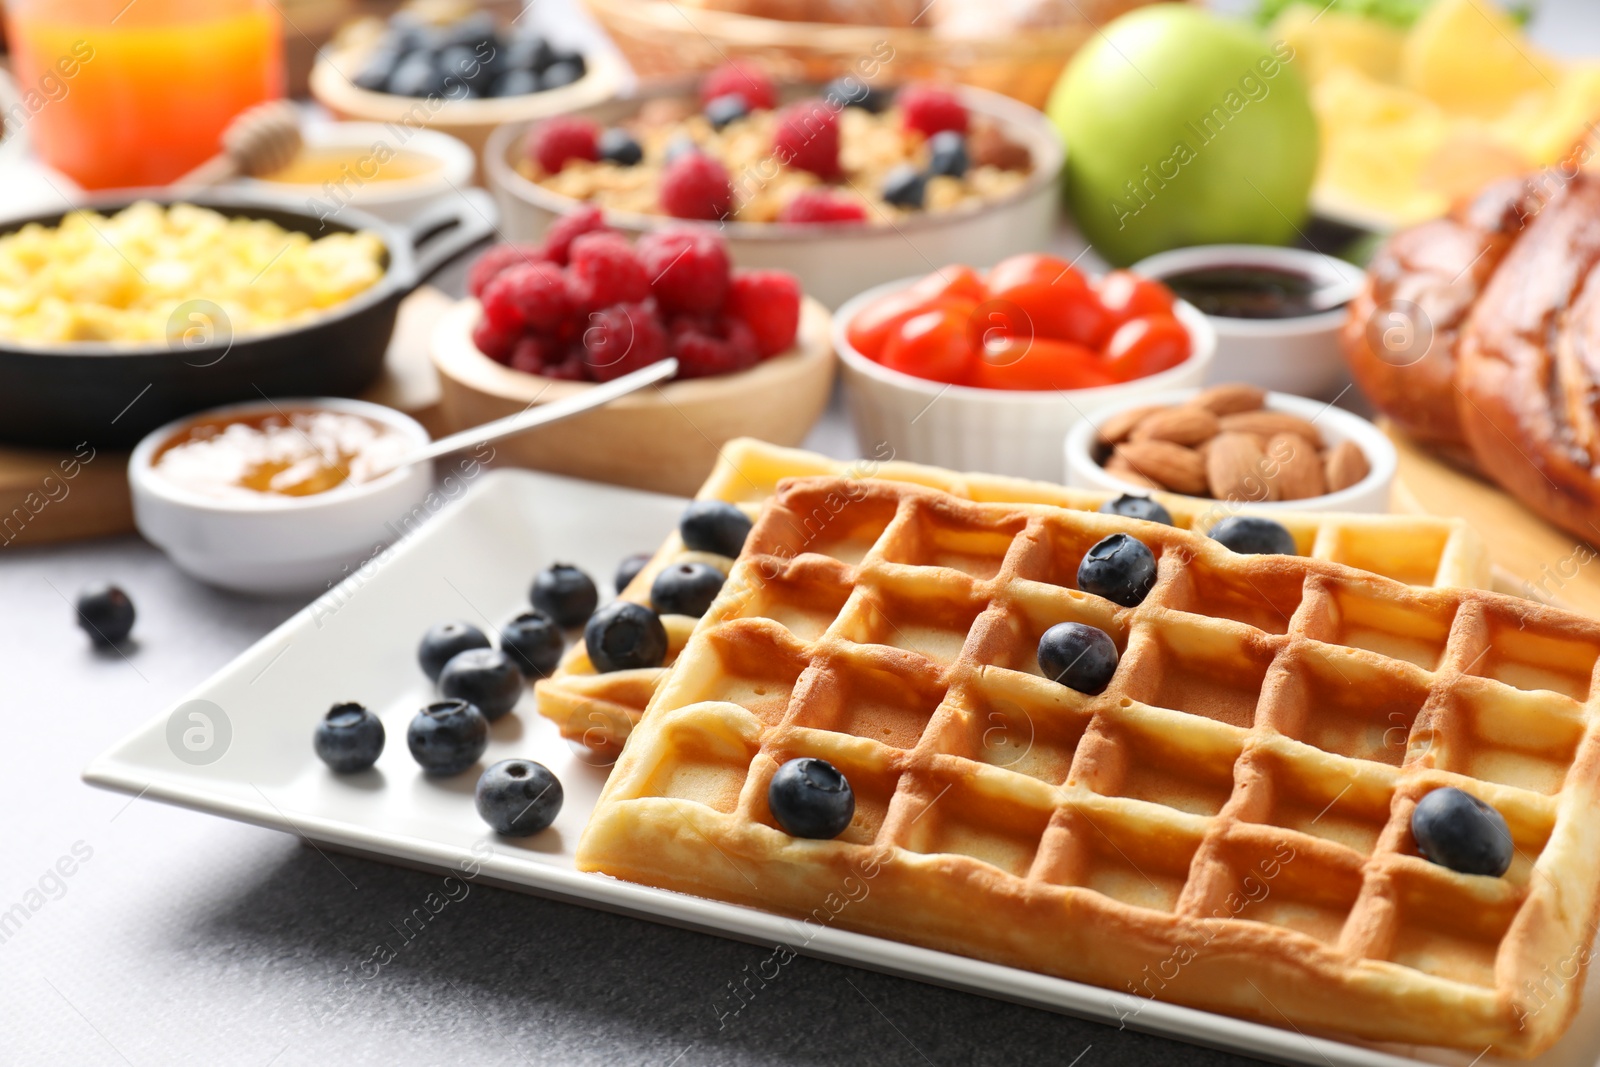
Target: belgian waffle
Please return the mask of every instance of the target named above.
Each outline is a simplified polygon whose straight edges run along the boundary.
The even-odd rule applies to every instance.
[[[1479,589],[1417,588],[1320,558],[1238,555],[1191,531],[1049,506],[971,502],[903,483],[832,478],[786,481],[763,512],[724,590],[687,643],[617,762],[576,852],[579,868],[1102,985],[1133,1012],[1145,997],[1358,1037],[1530,1055],[1548,1047],[1572,1019],[1600,905],[1600,739],[1596,735],[1600,622]],[[1503,813],[1517,850],[1502,878],[1462,875],[1422,859],[1407,827],[1417,799],[1446,784],[1466,789]],[[797,756],[823,757],[847,775],[858,801],[852,824],[835,840],[798,840],[777,829],[765,798],[776,767]],[[1105,629],[1122,654],[1106,692],[1088,697],[1040,676],[1035,647],[1045,628],[1070,619]],[[1116,531],[1138,537],[1157,557],[1157,583],[1141,605],[1127,609],[1074,588],[1078,564],[1091,544]]]
[[[1092,512],[1107,499],[1107,495],[997,476],[964,474],[901,462],[870,460],[846,462],[748,439],[736,439],[723,448],[721,458],[698,497],[738,503],[753,517],[784,478],[815,476],[880,479],[927,486],[960,497],[985,502],[1046,504]],[[1491,577],[1485,551],[1475,532],[1459,520],[1394,516],[1309,514],[1273,515],[1293,532],[1303,552],[1417,585],[1488,587]],[[558,724],[564,736],[589,748],[603,763],[613,760],[666,671],[662,668],[596,674],[581,643],[570,649],[554,673],[535,688],[538,711]],[[734,561],[725,557],[689,552],[674,532],[621,596],[647,605],[652,581],[663,569],[684,561],[706,562],[727,574]],[[1204,530],[1229,512],[1214,502],[1157,494],[1181,527]],[[663,618],[669,639],[668,667],[675,661],[698,620],[679,615]]]

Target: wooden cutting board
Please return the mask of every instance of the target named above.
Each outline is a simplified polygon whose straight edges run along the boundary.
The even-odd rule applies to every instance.
[[[1399,454],[1399,465],[1391,499],[1392,509],[1397,512],[1464,518],[1481,534],[1494,564],[1497,590],[1600,617],[1600,552],[1542,520],[1506,492],[1429,455],[1391,427],[1385,427]]]
[[[30,449],[0,446],[0,551],[4,548],[132,532],[134,528],[126,473],[128,452],[87,449],[76,455],[70,450]],[[382,376],[361,398],[405,411],[437,436],[440,426],[440,385],[427,351],[433,326],[453,301],[445,293],[425,285],[402,301]]]

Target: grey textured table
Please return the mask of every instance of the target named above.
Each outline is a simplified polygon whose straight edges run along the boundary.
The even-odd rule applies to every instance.
[[[727,1016],[732,983],[742,982],[770,950],[475,885],[408,941],[396,928],[439,884],[438,877],[341,856],[338,868],[293,837],[86,788],[77,777],[87,760],[182,694],[297,609],[295,603],[251,601],[218,593],[177,574],[158,552],[135,537],[46,549],[0,549],[0,716],[0,915],[19,903],[33,909],[18,928],[0,927],[0,1064],[149,1065],[506,1064],[984,1064],[1045,1062],[1088,1067],[1171,1062],[1218,1065],[1234,1057],[1069,1018],[805,958],[794,959],[736,1015]],[[126,653],[92,653],[73,625],[68,599],[84,583],[110,577],[128,588],[138,605],[137,641]],[[1535,36],[1566,55],[1600,51],[1600,19],[1589,0],[1549,0]],[[811,442],[822,451],[848,455],[854,442],[836,406]],[[383,944],[395,957],[368,979],[362,969]]]

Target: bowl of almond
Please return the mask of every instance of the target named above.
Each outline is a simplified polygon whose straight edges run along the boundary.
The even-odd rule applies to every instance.
[[[1248,384],[1225,384],[1140,397],[1093,411],[1069,431],[1066,439],[1067,483],[1076,487],[1136,494],[1169,493],[1264,509],[1305,511],[1386,512],[1397,461],[1394,448],[1382,431],[1362,417],[1322,401],[1267,391]]]

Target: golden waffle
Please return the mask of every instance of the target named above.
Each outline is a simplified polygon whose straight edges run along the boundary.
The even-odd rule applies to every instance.
[[[985,502],[1037,503],[1090,511],[1099,507],[1109,495],[999,476],[961,474],[937,468],[884,460],[842,461],[741,437],[729,443],[698,497],[740,503],[752,517],[784,478],[815,476],[882,479],[927,486],[961,497]],[[1402,516],[1274,513],[1308,554],[1420,585],[1488,587],[1491,578],[1485,550],[1475,532],[1459,520]],[[666,671],[660,668],[596,674],[580,641],[566,653],[556,671],[536,686],[537,711],[559,724],[563,736],[587,746],[604,763],[613,760]],[[621,596],[648,606],[651,584],[661,571],[678,563],[700,560],[728,573],[732,559],[687,551],[674,532]],[[1205,530],[1231,511],[1215,502],[1156,493],[1181,527]],[[698,620],[679,615],[662,618],[669,637],[668,668],[674,662]]]
[[[1571,1021],[1600,903],[1599,738],[1592,678],[1600,650],[1600,622],[1482,590],[1412,587],[1319,558],[1237,555],[1193,532],[1112,516],[1033,505],[976,503],[895,482],[830,478],[787,481],[762,514],[725,588],[680,655],[617,762],[576,852],[579,868],[1102,985],[1134,1012],[1144,996],[1311,1030],[1524,1055],[1545,1049]],[[1517,855],[1504,878],[1462,875],[1421,859],[1407,827],[1417,798],[1452,784],[1497,807],[1509,824]],[[853,821],[837,840],[799,840],[777,830],[765,797],[776,767],[800,755],[825,758],[848,776],[858,803]],[[1087,697],[1039,675],[1036,642],[1049,625],[1074,619],[1106,630],[1123,654],[1105,693]],[[1090,545],[1116,531],[1140,538],[1158,557],[1158,581],[1142,605],[1128,609],[1075,589],[1076,568]]]

